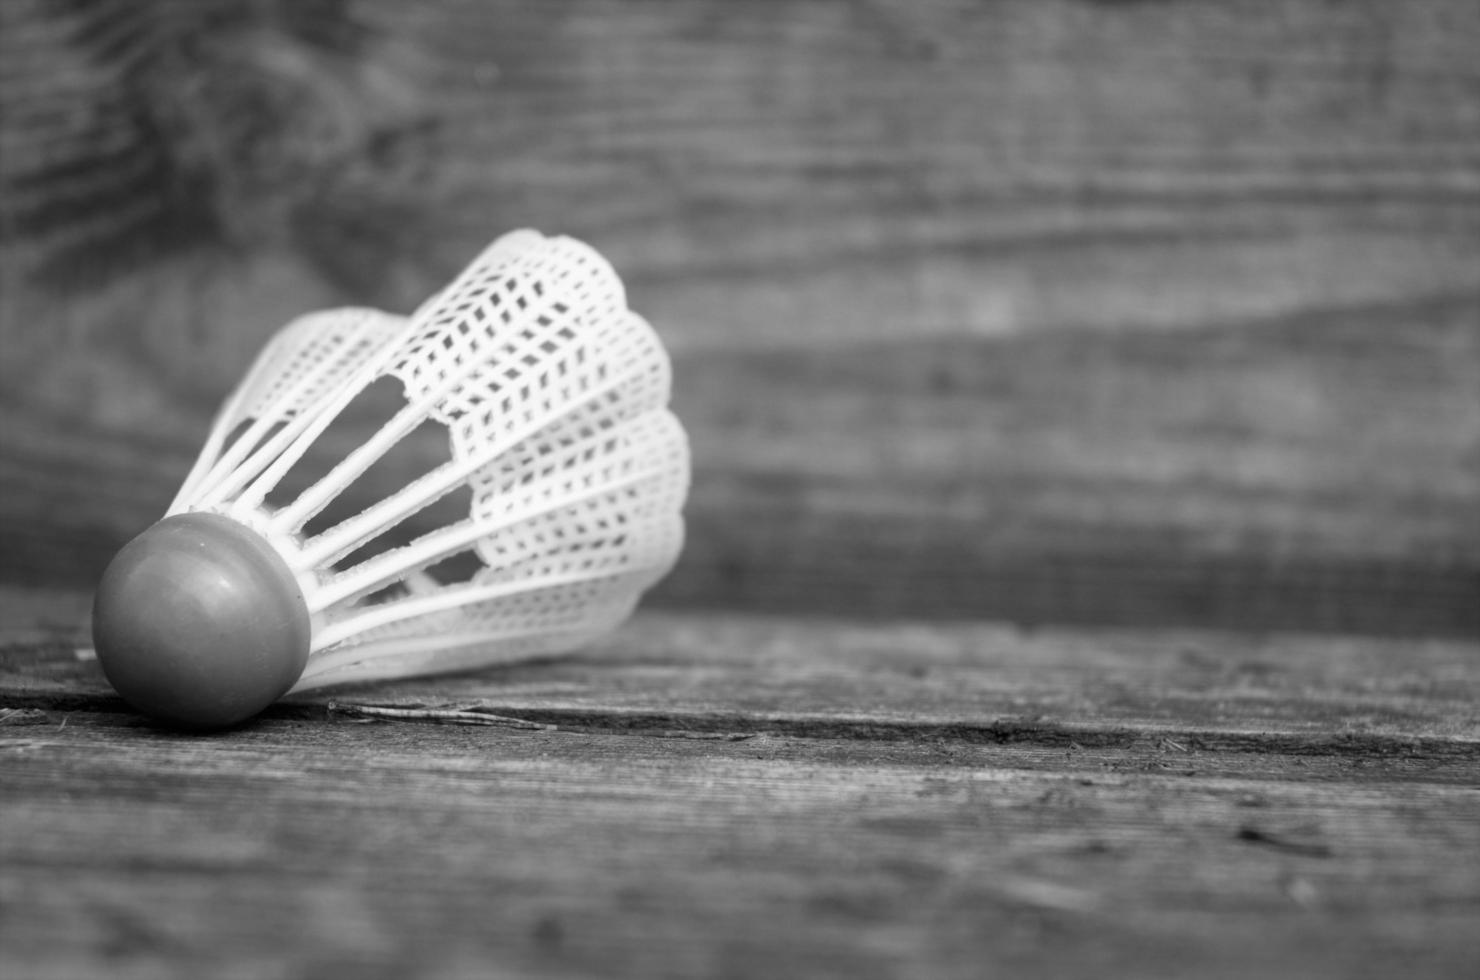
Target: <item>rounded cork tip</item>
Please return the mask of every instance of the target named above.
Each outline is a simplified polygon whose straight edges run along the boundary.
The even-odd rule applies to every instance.
[[[128,543],[109,564],[99,585],[93,608],[93,636],[98,659],[110,684],[136,709],[167,725],[202,731],[229,727],[253,717],[292,688],[306,666],[310,641],[310,620],[305,600],[288,566],[265,539],[244,525],[219,515],[192,513],[165,518]]]

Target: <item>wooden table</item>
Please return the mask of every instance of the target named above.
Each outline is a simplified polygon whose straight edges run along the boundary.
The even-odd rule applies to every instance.
[[[85,595],[7,590],[0,665],[0,973],[7,977],[675,977],[1472,976],[1480,953],[1480,649],[1475,642],[1175,631],[1020,629],[984,623],[937,624],[649,611],[588,652],[434,681],[405,682],[292,699],[241,730],[204,738],[161,731],[126,710],[85,653]]]

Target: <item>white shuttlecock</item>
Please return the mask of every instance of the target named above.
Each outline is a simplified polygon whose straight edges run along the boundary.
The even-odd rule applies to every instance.
[[[670,365],[662,344],[645,320],[628,310],[622,284],[605,260],[583,243],[521,230],[499,239],[454,281],[407,319],[363,308],[320,312],[296,320],[273,338],[217,417],[206,446],[164,519],[125,546],[102,577],[94,607],[94,641],[104,673],[126,701],[160,720],[187,727],[222,727],[246,719],[285,693],[338,683],[465,669],[527,654],[571,649],[616,626],[675,561],[684,539],[681,511],[690,478],[686,435],[669,409]],[[449,457],[359,513],[325,526],[320,514],[382,457],[429,420],[447,427]],[[281,501],[282,483],[367,388],[387,377],[400,383],[405,403],[375,432],[294,497]],[[470,512],[398,546],[377,549],[377,540],[456,491],[471,497]],[[472,570],[450,579],[435,567],[450,558]]]

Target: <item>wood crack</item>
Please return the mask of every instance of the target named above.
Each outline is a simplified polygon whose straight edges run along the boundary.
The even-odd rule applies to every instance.
[[[979,720],[921,721],[791,714],[750,714],[719,712],[669,712],[621,709],[524,707],[485,701],[374,704],[332,700],[324,702],[288,701],[271,706],[261,717],[265,720],[337,720],[498,726],[517,730],[739,741],[761,735],[816,740],[1031,746],[1075,750],[1104,749],[1153,749],[1164,752],[1262,753],[1295,756],[1343,757],[1357,760],[1480,761],[1480,741],[1446,736],[1350,732],[1237,731],[1206,727],[1179,727],[1162,732],[1139,726],[1006,717]],[[80,694],[29,695],[8,691],[0,701],[0,711],[30,724],[59,715],[131,713],[127,705],[116,696]]]

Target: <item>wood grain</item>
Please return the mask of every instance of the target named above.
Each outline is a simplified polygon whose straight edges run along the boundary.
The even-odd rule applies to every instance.
[[[0,973],[37,978],[362,975],[372,977],[951,977],[1240,976],[1305,977],[1463,977],[1479,951],[1472,923],[1480,904],[1479,649],[1470,642],[1118,631],[1022,633],[996,626],[647,614],[589,654],[293,700],[244,728],[212,737],[180,736],[148,726],[103,689],[94,663],[76,658],[85,595],[0,590]],[[533,731],[504,726],[365,719],[326,708],[329,696],[352,704],[474,704],[553,726]]]
[[[816,737],[892,741],[944,738],[975,744],[1015,743],[1122,748],[1164,736],[1206,748],[1300,754],[1409,755],[1463,771],[1480,761],[1480,648],[1473,641],[1179,631],[1041,629],[1030,632],[990,623],[865,622],[814,617],[674,613],[648,610],[584,652],[517,662],[472,673],[335,689],[291,698],[270,710],[285,718],[322,719],[332,702],[405,708],[454,705],[576,730],[665,730],[742,735],[763,732]],[[84,593],[6,589],[0,609],[9,627],[0,631],[0,691],[15,708],[114,712],[126,709],[109,687],[91,653]]]
[[[655,599],[672,606],[1117,624],[1475,636],[1480,627],[1480,141],[1480,79],[1472,65],[1480,17],[1469,2],[1093,3],[565,3],[557,10],[514,3],[326,4],[300,16],[273,5],[216,2],[79,30],[61,4],[6,4],[8,57],[0,180],[29,219],[5,224],[0,288],[0,574],[11,581],[88,584],[118,544],[155,518],[187,466],[213,408],[272,328],[303,310],[352,300],[409,309],[492,235],[521,223],[583,235],[609,255],[676,353],[676,402],[694,437],[697,477],[686,560]],[[99,154],[104,120],[157,120],[114,139],[151,165],[122,168]],[[184,65],[155,55],[205,31]],[[184,104],[162,97],[183,74],[201,83]],[[38,66],[66,64],[66,82],[45,82]]]
[[[1212,759],[1197,750],[1165,756],[934,744],[892,747],[766,735],[734,744],[628,736],[273,721],[225,741],[168,737],[108,716],[5,728],[0,744],[5,787],[0,857],[6,973],[31,977],[306,975],[350,970],[367,977],[683,976],[974,977],[1002,969],[1024,977],[1102,976],[1107,967],[1136,976],[1458,977],[1474,963],[1477,892],[1475,789],[1387,779],[1379,762],[1355,781],[1325,759]]]

